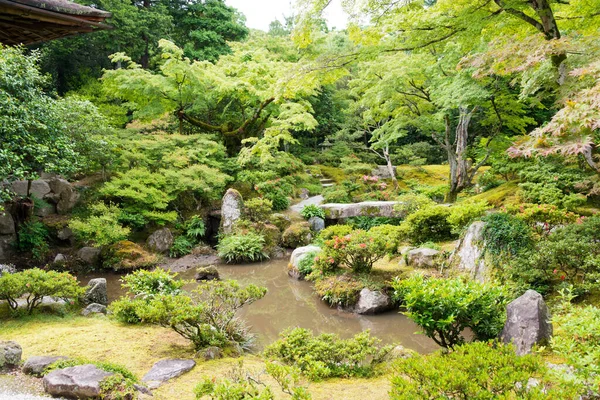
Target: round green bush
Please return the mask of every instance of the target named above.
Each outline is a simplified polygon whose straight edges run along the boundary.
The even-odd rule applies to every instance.
[[[408,233],[410,241],[416,244],[431,241],[442,241],[452,239],[454,236],[452,232],[452,226],[448,220],[451,213],[450,208],[443,206],[433,206],[421,209],[408,216],[406,220],[403,224]]]

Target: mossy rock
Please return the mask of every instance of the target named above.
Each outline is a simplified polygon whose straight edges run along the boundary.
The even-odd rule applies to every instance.
[[[281,232],[278,227],[272,224],[260,224],[262,225],[259,230],[265,239],[265,246],[268,252],[269,252],[274,248],[281,242],[282,236]]]
[[[133,242],[125,240],[116,243],[103,249],[102,254],[103,266],[114,270],[115,271],[129,271],[144,268],[150,268],[154,267],[158,264],[159,260],[158,256],[145,250],[139,245]]]
[[[292,223],[290,217],[284,214],[280,213],[275,213],[271,215],[269,219],[271,224],[275,225],[281,232],[284,232]]]
[[[309,223],[304,221],[295,223],[288,227],[284,232],[282,236],[282,243],[285,247],[290,248],[296,248],[308,245],[312,240],[312,235]]]

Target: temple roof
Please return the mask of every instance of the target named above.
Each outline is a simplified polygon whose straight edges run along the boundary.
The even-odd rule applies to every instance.
[[[0,43],[8,45],[16,45],[21,44],[26,45],[33,44],[72,35],[103,29],[111,29],[112,27],[103,23],[111,14],[105,11],[64,0],[0,0]]]

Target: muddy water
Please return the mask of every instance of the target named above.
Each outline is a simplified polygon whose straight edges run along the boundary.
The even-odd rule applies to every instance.
[[[268,293],[264,298],[243,309],[241,315],[249,324],[257,335],[259,348],[277,339],[279,332],[290,327],[300,327],[310,329],[317,333],[336,333],[343,337],[348,337],[365,330],[369,329],[373,335],[381,339],[386,343],[397,343],[421,353],[426,353],[436,350],[437,346],[423,334],[416,334],[418,327],[404,316],[395,311],[373,316],[362,316],[330,308],[315,295],[310,283],[289,278],[287,274],[287,259],[242,265],[217,265],[222,279],[236,279],[243,285],[251,283],[267,287]],[[122,295],[118,275],[91,274],[80,278],[83,282],[92,277],[105,277],[108,282],[109,298],[110,302]],[[185,279],[193,279],[194,269],[178,275]]]

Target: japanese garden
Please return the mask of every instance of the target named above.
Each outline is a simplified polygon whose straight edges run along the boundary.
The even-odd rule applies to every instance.
[[[600,399],[600,0],[294,0],[287,14],[258,30],[230,0],[1,0],[0,5],[0,399],[212,400],[405,399]],[[334,5],[348,22],[335,28],[327,18]],[[271,0],[247,0],[256,9],[268,9]]]

